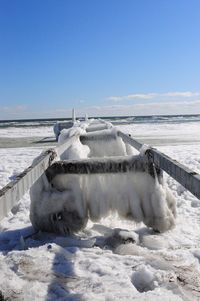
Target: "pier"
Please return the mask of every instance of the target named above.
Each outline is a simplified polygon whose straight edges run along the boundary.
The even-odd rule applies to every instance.
[[[147,161],[146,166],[140,166],[138,157],[125,157],[121,158],[115,157],[103,159],[97,158],[88,158],[87,160],[69,161],[55,161],[63,152],[71,146],[76,137],[72,136],[65,141],[62,145],[58,145],[51,149],[46,150],[41,157],[30,166],[17,176],[15,180],[7,184],[4,188],[0,190],[0,220],[3,219],[35,182],[43,173],[47,173],[47,178],[51,181],[52,177],[60,173],[74,173],[78,174],[91,173],[122,173],[137,170],[145,170],[153,175],[152,166],[154,165],[158,175],[162,175],[162,171],[167,173],[200,200],[200,175],[192,170],[169,157],[155,148],[150,146],[146,151],[146,155]],[[111,124],[107,123],[103,120],[95,120],[88,123],[85,134],[79,137],[81,142],[87,145],[88,142],[97,141],[109,141],[118,137],[122,139],[124,143],[129,145],[140,151],[143,146],[143,144],[132,137],[120,131],[111,131]]]

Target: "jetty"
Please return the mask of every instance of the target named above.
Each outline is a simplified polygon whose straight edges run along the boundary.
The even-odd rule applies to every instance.
[[[85,145],[89,145],[94,141],[103,141],[106,143],[119,138],[127,145],[132,147],[139,151],[145,151],[146,161],[145,165],[141,163],[139,158],[131,155],[127,156],[98,157],[76,160],[57,160],[74,142],[77,138],[77,133],[69,137],[62,143],[53,148],[44,151],[42,155],[29,167],[23,171],[12,181],[0,190],[0,221],[4,218],[22,197],[41,176],[45,173],[49,182],[58,174],[79,174],[124,173],[138,171],[144,171],[155,177],[155,170],[158,177],[161,181],[163,175],[163,171],[172,177],[195,196],[200,200],[200,175],[192,170],[151,146],[146,147],[130,135],[124,133],[116,128],[111,124],[104,120],[100,119],[94,119],[76,122],[74,112],[72,122],[62,123],[57,123],[54,130],[57,140],[63,128],[64,129],[76,126],[81,128],[84,124],[85,130],[85,134],[79,134],[80,142]]]

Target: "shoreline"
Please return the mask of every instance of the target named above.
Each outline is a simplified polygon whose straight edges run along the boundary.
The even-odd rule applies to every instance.
[[[22,137],[16,138],[10,137],[8,138],[0,137],[0,149],[10,148],[14,148],[33,147],[43,146],[45,147],[54,146],[58,143],[57,142],[54,136],[50,137]]]
[[[51,137],[16,137],[18,138],[10,137],[0,137],[0,149],[11,148],[35,147],[41,146],[48,147],[56,146],[57,142],[54,136],[49,136]],[[159,137],[157,138],[144,136],[146,137],[138,137],[138,134],[133,137],[140,142],[151,146],[153,147],[156,146],[171,146],[183,144],[186,145],[196,144],[200,144],[200,137],[194,140],[194,138],[189,139],[188,136],[186,139],[182,138],[172,137]]]

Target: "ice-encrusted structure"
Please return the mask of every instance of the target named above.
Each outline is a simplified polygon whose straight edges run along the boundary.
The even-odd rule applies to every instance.
[[[96,221],[115,211],[117,212],[120,217],[131,219],[136,222],[141,222],[159,232],[163,232],[173,227],[175,223],[176,209],[175,201],[172,195],[165,185],[163,181],[158,181],[156,173],[154,177],[147,172],[142,171],[111,174],[87,174],[83,175],[71,174],[57,174],[49,184],[45,174],[33,185],[30,191],[31,201],[30,218],[33,225],[36,229],[64,234],[68,234],[77,232],[85,227],[89,218],[93,221]],[[84,129],[76,128],[62,131],[59,139],[62,142],[73,134],[77,137],[76,141],[63,153],[62,160],[87,158],[91,156],[93,157],[126,155],[131,153],[131,148],[126,146],[123,142],[121,138],[117,137],[111,141],[97,140],[89,142],[88,145],[83,145],[79,138]],[[145,155],[141,155],[145,162]]]

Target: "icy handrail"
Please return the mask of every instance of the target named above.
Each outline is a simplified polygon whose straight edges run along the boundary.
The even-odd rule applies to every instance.
[[[199,199],[200,199],[200,175],[182,164],[171,158],[163,153],[152,147],[151,147],[147,150],[148,154],[149,160],[155,164],[155,166],[161,169],[167,173],[173,178],[177,181]],[[124,134],[120,131],[118,131],[118,135],[122,138],[125,143],[129,143],[131,145],[139,151],[142,147],[143,146],[141,143],[134,139],[129,135]]]
[[[149,162],[146,156],[137,155],[135,156],[119,156],[96,158],[92,158],[77,160],[71,160],[57,161],[47,168],[46,173],[47,178],[51,182],[54,177],[60,174],[95,174],[116,173],[139,172],[146,172],[150,174],[154,179],[155,173],[153,165],[151,162]],[[156,171],[157,175],[162,177],[162,173],[158,168]]]
[[[57,147],[47,150],[34,160],[33,164],[17,176],[15,180],[12,181],[0,190],[0,220],[4,218],[14,206],[30,188],[34,183],[44,172],[54,160],[57,155],[61,155],[73,142],[76,137],[69,137],[68,141]]]

